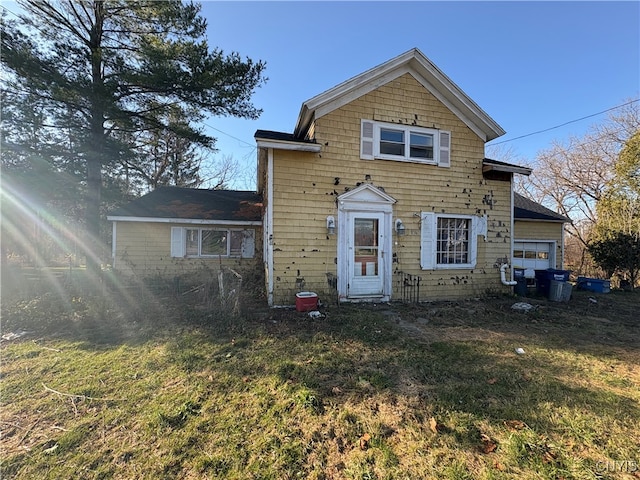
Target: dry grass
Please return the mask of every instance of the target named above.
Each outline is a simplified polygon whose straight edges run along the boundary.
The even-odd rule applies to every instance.
[[[3,305],[3,332],[24,328],[32,333],[2,345],[2,395],[0,415],[3,478],[66,478],[399,479],[434,478],[457,479],[614,479],[639,477],[640,401],[640,322],[637,315],[640,299],[637,293],[616,292],[590,301],[587,293],[577,292],[567,305],[532,299],[538,308],[530,314],[513,313],[509,296],[469,302],[329,308],[326,318],[314,320],[298,312],[259,310],[237,320],[168,300],[120,308],[108,300],[47,295],[21,304]]]

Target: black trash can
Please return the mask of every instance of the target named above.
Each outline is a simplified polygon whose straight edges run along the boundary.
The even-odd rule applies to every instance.
[[[514,292],[516,295],[526,297],[528,292],[527,281],[527,279],[523,276],[521,277],[516,277],[515,280],[517,282],[515,286],[514,287]]]

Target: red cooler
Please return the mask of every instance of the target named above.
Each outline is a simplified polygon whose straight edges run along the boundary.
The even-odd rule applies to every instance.
[[[316,293],[312,292],[300,292],[296,294],[296,310],[300,312],[312,311],[317,309],[318,301],[318,297]]]

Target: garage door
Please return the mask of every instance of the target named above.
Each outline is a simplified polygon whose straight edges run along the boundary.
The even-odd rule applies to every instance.
[[[513,266],[519,268],[541,270],[549,268],[555,268],[555,258],[553,258],[553,248],[554,242],[530,242],[514,241],[513,262]]]

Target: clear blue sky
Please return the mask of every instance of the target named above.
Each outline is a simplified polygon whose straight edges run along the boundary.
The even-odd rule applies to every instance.
[[[614,107],[640,96],[640,2],[292,2],[224,2],[204,1],[202,13],[208,21],[210,45],[267,63],[266,74],[269,80],[254,96],[254,104],[263,110],[262,117],[253,121],[228,118],[212,118],[205,123],[216,129],[207,131],[218,138],[219,156],[230,155],[251,169],[256,162],[254,134],[257,129],[292,132],[302,103],[337,84],[386,61],[414,47],[418,48],[508,132],[497,142],[551,127]],[[606,119],[601,115],[545,133],[506,143],[518,158],[531,160],[553,140],[563,141],[573,135],[582,135],[588,126]]]
[[[217,138],[218,157],[231,156],[251,172],[255,172],[256,157],[254,135],[257,129],[292,132],[302,103],[344,81],[415,47],[419,49],[506,130],[507,134],[491,143],[504,141],[597,113],[640,97],[640,0],[622,2],[486,1],[408,2],[324,2],[290,1],[282,2],[202,1],[202,14],[207,20],[210,46],[266,62],[268,82],[253,96],[254,104],[264,112],[258,120],[213,117],[207,120],[207,132]],[[512,161],[535,159],[537,152],[549,148],[553,140],[563,142],[573,135],[582,136],[589,126],[604,120],[607,115],[599,115],[555,130],[506,143],[502,148],[511,148]],[[246,179],[237,183],[233,188],[252,189],[256,185]],[[2,1],[12,12],[18,9],[14,2]]]

